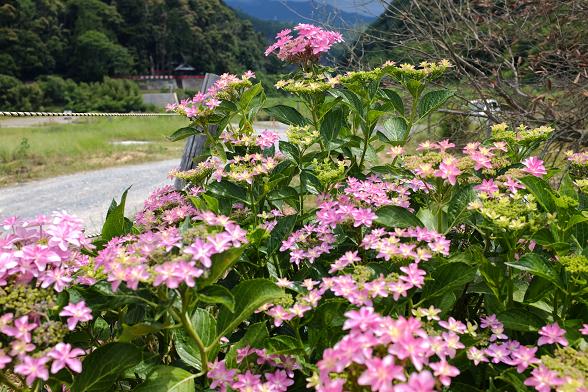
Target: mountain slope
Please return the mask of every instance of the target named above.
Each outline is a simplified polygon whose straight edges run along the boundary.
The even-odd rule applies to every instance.
[[[0,73],[16,77],[23,80],[33,80],[42,75],[57,74],[78,80],[91,81],[101,80],[104,76],[148,73],[153,69],[168,72],[180,64],[190,64],[198,72],[237,72],[247,69],[263,70],[268,62],[262,54],[266,44],[260,34],[255,31],[249,21],[241,19],[221,0],[162,1],[158,0],[53,0],[33,1],[5,0],[0,7]]]
[[[374,17],[358,13],[354,13],[343,11],[328,4],[322,1],[292,1],[270,0],[224,0],[231,7],[255,18],[263,20],[287,22],[288,23],[309,23],[328,24],[333,27],[338,27],[364,25],[371,23],[374,19]]]

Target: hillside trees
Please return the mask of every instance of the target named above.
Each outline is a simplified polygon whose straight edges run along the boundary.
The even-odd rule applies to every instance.
[[[169,70],[182,63],[190,64],[199,72],[214,72],[219,73],[250,68],[263,69],[266,62],[261,52],[263,48],[262,37],[255,32],[250,22],[242,20],[220,0],[165,1],[159,0],[7,0],[0,8],[0,73],[24,80],[32,80],[42,75],[57,74],[81,81],[99,81],[105,76],[148,72],[152,69]]]
[[[391,59],[401,62],[419,61],[432,55],[436,58],[449,58],[456,66],[456,76],[470,85],[469,96],[462,94],[465,103],[472,98],[498,100],[503,109],[500,113],[487,113],[493,122],[508,121],[512,124],[526,123],[555,125],[558,131],[552,139],[577,144],[588,144],[588,113],[584,110],[588,99],[588,32],[585,27],[585,21],[588,16],[588,4],[582,0],[559,1],[555,0],[493,1],[471,0],[399,0],[387,1],[388,9],[363,35],[352,52],[351,61],[355,63],[377,63],[383,59]]]

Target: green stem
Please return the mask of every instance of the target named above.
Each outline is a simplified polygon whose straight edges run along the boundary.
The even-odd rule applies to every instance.
[[[506,266],[507,278],[507,301],[506,305],[511,307],[514,303],[514,285],[512,275],[513,271],[511,266]],[[507,257],[507,261],[512,263],[515,262],[514,254],[516,250],[514,246],[513,247],[509,238],[504,238],[507,245],[508,251]]]
[[[368,131],[365,139],[362,153],[360,160],[359,166],[359,170],[362,171],[364,161],[367,150],[370,135]]]
[[[205,374],[208,372],[208,360],[207,351],[202,341],[194,329],[193,325],[188,317],[186,312],[182,312],[179,317],[184,328],[188,334],[195,342],[197,347],[200,354],[202,369],[202,373]]]

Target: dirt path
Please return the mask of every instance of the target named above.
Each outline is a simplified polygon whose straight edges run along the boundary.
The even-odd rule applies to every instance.
[[[56,210],[65,210],[69,213],[77,215],[85,222],[89,233],[94,233],[100,230],[106,212],[113,197],[118,200],[125,188],[132,184],[127,200],[127,212],[134,212],[141,208],[143,201],[151,191],[158,187],[173,183],[167,177],[167,173],[179,164],[179,159],[175,159],[144,164],[110,168],[41,180],[5,188],[0,188],[0,217],[15,215],[25,218],[29,218],[41,214],[48,214]]]
[[[48,214],[56,210],[65,210],[69,213],[77,215],[85,222],[89,233],[95,233],[100,230],[108,207],[113,197],[118,200],[125,188],[132,184],[127,200],[127,216],[141,208],[143,200],[156,188],[173,182],[166,177],[168,172],[180,164],[180,156],[176,159],[142,164],[117,167],[85,172],[26,183],[8,187],[0,188],[0,218],[12,215],[28,218],[41,214]],[[272,129],[284,139],[287,126],[276,122],[260,122],[255,124],[255,128],[258,132],[267,129]],[[14,120],[30,120],[24,118]]]

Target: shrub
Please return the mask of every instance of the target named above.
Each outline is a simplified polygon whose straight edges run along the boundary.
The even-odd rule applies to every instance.
[[[1,307],[0,364],[5,370],[0,381],[14,389],[66,386],[74,391],[105,390],[333,391],[536,390],[584,391],[588,374],[585,336],[588,332],[586,233],[587,152],[570,153],[565,167],[547,168],[535,152],[553,129],[494,125],[491,139],[468,144],[459,152],[449,140],[422,142],[414,155],[404,151],[414,125],[449,99],[453,92],[428,86],[451,67],[447,61],[398,66],[390,62],[372,70],[336,75],[317,64],[319,54],[328,50],[335,36],[313,26],[299,25],[296,31],[309,39],[301,41],[286,30],[273,48],[303,69],[276,84],[297,97],[308,110],[308,117],[283,104],[265,109],[289,127],[287,141],[270,131],[255,134],[251,123],[266,100],[262,85],[253,83],[254,74],[223,75],[208,92],[169,108],[189,118],[190,125],[172,134],[172,140],[200,134],[207,139],[206,152],[190,171],[171,173],[188,184],[181,191],[167,186],[153,193],[133,221],[124,217],[125,194],[110,207],[100,238],[91,244],[82,234],[79,221],[63,213],[30,221],[6,219],[0,264]],[[409,106],[400,99],[399,87],[412,97]],[[382,79],[394,82],[396,88],[382,88]]]

